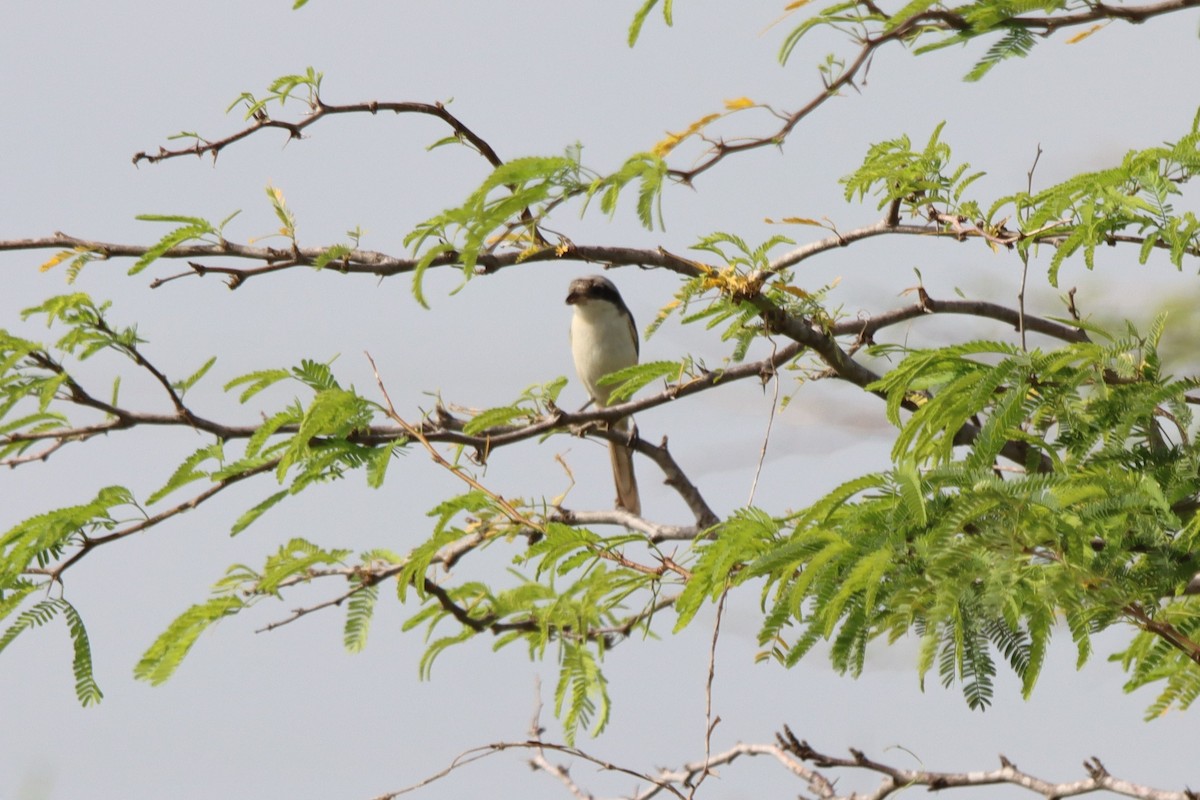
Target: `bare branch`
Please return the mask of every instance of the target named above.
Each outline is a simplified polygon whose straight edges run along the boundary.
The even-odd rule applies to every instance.
[[[682,800],[687,798],[677,789],[668,783],[664,783],[649,775],[630,768],[618,765],[572,746],[546,742],[539,739],[532,739],[523,741],[498,742],[471,749],[457,756],[448,767],[408,787],[389,793],[377,796],[374,800],[393,800],[397,797],[428,785],[448,775],[457,769],[482,758],[508,750],[521,749],[531,749],[539,752],[548,750],[571,756],[593,764],[602,770],[624,774],[657,786]]]
[[[243,129],[221,139],[210,141],[199,139],[193,146],[171,150],[160,146],[156,154],[137,152],[132,159],[135,165],[142,161],[154,163],[177,157],[210,155],[214,158],[226,147],[263,130],[274,129],[286,131],[289,140],[302,138],[302,131],[327,116],[360,113],[376,114],[381,111],[403,114],[416,114],[436,117],[446,123],[458,137],[476,150],[495,168],[503,163],[489,144],[448,111],[442,103],[398,102],[383,102],[373,101],[344,105],[328,105],[316,98],[310,105],[310,112],[300,121],[294,122],[272,119],[266,116],[256,117],[254,122]]]
[[[714,717],[712,711],[713,686],[716,672],[716,655],[722,619],[730,587],[728,583],[721,593],[717,605],[709,653],[708,668],[705,685],[705,730],[703,739],[704,743],[704,767],[695,781],[690,783],[688,800],[694,800],[696,793],[701,785],[711,773],[710,769],[712,753],[712,733],[720,721],[720,716]]]
[[[525,741],[499,742],[465,751],[446,768],[402,790],[378,796],[375,800],[390,800],[434,782],[479,759],[508,750],[523,749],[536,751],[530,765],[558,779],[575,798],[593,798],[592,792],[568,777],[569,765],[550,766],[543,752],[553,751],[597,766],[602,771],[630,775],[646,785],[622,797],[628,800],[650,800],[665,793],[686,800],[683,790],[698,785],[704,774],[715,766],[728,765],[743,757],[771,757],[806,785],[807,790],[821,800],[882,800],[906,788],[920,786],[932,791],[1002,785],[1017,787],[1050,800],[1103,791],[1140,800],[1200,800],[1200,793],[1187,789],[1176,790],[1160,789],[1113,777],[1098,758],[1092,757],[1082,763],[1087,777],[1072,781],[1052,782],[1024,772],[1002,755],[999,768],[987,771],[948,772],[898,767],[867,757],[863,751],[851,748],[849,757],[832,756],[818,751],[796,737],[786,725],[773,744],[739,744],[702,760],[652,774],[614,763],[578,748],[543,741],[539,734]],[[882,777],[873,792],[838,793],[836,776],[830,770],[873,773]]]
[[[610,511],[579,511],[558,507],[549,519],[567,525],[620,525],[645,534],[649,542],[656,543],[667,541],[689,541],[701,536],[702,532],[700,528],[693,526],[677,526],[655,523],[633,514],[625,509],[615,508]]]
[[[690,169],[672,169],[669,174],[688,186],[700,175],[731,155],[770,146],[780,148],[796,126],[831,98],[838,96],[843,89],[856,87],[860,72],[865,76],[875,52],[888,43],[909,41],[917,29],[926,33],[938,30],[949,32],[970,30],[970,23],[952,11],[932,10],[914,16],[891,30],[874,35],[863,35],[859,50],[835,79],[827,80],[823,90],[796,111],[782,116],[783,124],[772,133],[756,138],[748,138],[732,143],[722,140],[714,141],[706,156]],[[1138,24],[1153,17],[1200,6],[1200,0],[1165,0],[1141,6],[1121,6],[1098,2],[1088,3],[1085,11],[1059,16],[1017,16],[1005,18],[1003,27],[1020,27],[1049,34],[1060,29],[1114,19]],[[878,13],[878,6],[864,1],[864,6]]]
[[[1020,770],[1004,756],[1000,756],[1001,768],[990,771],[958,772],[942,772],[895,767],[869,758],[860,750],[851,749],[849,758],[829,756],[813,749],[807,742],[798,739],[787,726],[777,737],[777,744],[786,752],[823,769],[832,768],[869,771],[884,776],[879,786],[872,793],[852,795],[863,800],[880,800],[907,787],[924,786],[932,790],[999,785],[1013,785],[1052,800],[1084,794],[1102,790],[1142,800],[1196,800],[1200,795],[1188,789],[1173,791],[1153,788],[1113,777],[1096,757],[1089,759],[1082,764],[1089,777],[1074,781],[1057,783],[1041,779]],[[829,793],[828,800],[839,800],[839,796]]]
[[[1015,330],[1020,330],[1023,321],[1024,329],[1069,342],[1086,342],[1090,339],[1082,329],[1072,327],[1041,317],[1024,314],[1019,310],[986,301],[968,300],[940,300],[931,298],[923,288],[918,291],[918,302],[910,306],[885,312],[854,320],[844,320],[836,323],[829,328],[834,335],[858,334],[861,340],[871,342],[875,334],[881,329],[910,320],[934,314],[951,314],[972,316],[991,319],[1012,325]]]

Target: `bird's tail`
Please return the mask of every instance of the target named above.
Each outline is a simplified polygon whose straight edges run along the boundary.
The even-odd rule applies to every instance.
[[[622,444],[610,442],[610,456],[617,495],[617,505],[636,515],[640,516],[641,512],[640,497],[633,464],[633,453],[632,449]],[[633,430],[630,418],[626,418],[619,421],[614,427],[620,431]]]

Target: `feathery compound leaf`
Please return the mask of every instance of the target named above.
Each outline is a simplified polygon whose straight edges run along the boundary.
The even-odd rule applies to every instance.
[[[617,172],[607,176],[597,178],[587,187],[586,196],[589,201],[599,194],[601,211],[611,217],[615,214],[621,192],[630,184],[636,181],[638,185],[637,213],[639,220],[646,229],[650,230],[654,228],[656,217],[660,228],[663,224],[660,203],[663,184],[668,172],[668,167],[663,157],[684,135],[669,137],[670,146],[664,145],[653,152],[643,152],[630,157]],[[721,115],[710,115],[709,122]]]
[[[296,576],[305,574],[318,565],[340,565],[353,551],[343,549],[328,551],[302,538],[296,537],[280,547],[278,551],[267,559],[264,565],[262,574],[254,587],[256,593],[278,595],[278,589],[283,582]]]
[[[235,536],[246,529],[265,513],[289,495],[290,491],[285,489],[274,493],[245,512],[237,519],[231,528],[230,535]]]
[[[161,684],[171,677],[200,635],[210,626],[225,617],[234,615],[245,607],[244,601],[235,596],[213,597],[204,603],[194,605],[174,620],[147,650],[134,669],[134,676],[155,685]]]
[[[595,736],[602,732],[608,720],[610,705],[607,689],[607,682],[599,668],[599,664],[589,649],[567,640],[563,640],[559,679],[555,690],[555,712],[563,721],[565,739],[568,745],[573,745],[579,728],[590,726],[589,734]]]
[[[100,702],[102,694],[94,678],[90,646],[84,625],[76,609],[63,598],[52,598],[39,602],[19,615],[0,638],[0,653],[22,633],[33,627],[42,627],[60,613],[66,621],[73,645],[73,667],[76,694],[79,701],[84,707]],[[16,593],[23,599],[34,586],[29,584]],[[3,608],[11,598],[0,598],[0,608],[8,612],[11,608]]]
[[[108,530],[117,525],[111,510],[128,505],[135,505],[132,495],[125,487],[111,486],[100,490],[90,503],[54,510],[25,520],[0,536],[0,586],[9,586],[29,564],[36,562],[39,567],[44,567],[61,554],[73,538],[81,533]]]
[[[350,596],[348,601],[346,622],[344,628],[344,644],[347,651],[354,653],[362,651],[366,645],[371,621],[378,596],[378,585],[365,585]]]
[[[330,363],[320,362],[310,359],[302,359],[300,365],[291,369],[290,374],[315,391],[319,391],[340,388],[331,368]]]
[[[939,0],[913,0],[894,13],[890,15],[883,29],[886,32],[891,32],[907,22],[912,18],[924,12],[932,6],[939,2]]]
[[[910,460],[904,460],[894,469],[893,476],[899,491],[903,506],[912,525],[919,528],[924,527],[928,522],[921,476],[915,464]]]
[[[630,47],[635,45],[647,17],[660,0],[645,0],[644,4],[636,12],[630,25],[627,40]],[[664,0],[663,12],[664,20],[669,27],[673,24],[672,13],[672,0]]]
[[[394,444],[378,446],[370,450],[371,454],[366,464],[367,476],[367,484],[372,488],[379,488],[383,485],[387,470],[394,456],[404,453],[404,442],[399,442]]]
[[[845,2],[835,3],[823,9],[817,14],[807,18],[786,36],[779,50],[778,58],[781,64],[786,64],[799,41],[810,31],[820,26],[836,26],[850,25],[856,27],[868,19],[881,19],[857,0],[846,0]],[[790,3],[789,10],[803,6],[806,1]]]
[[[491,428],[508,424],[517,419],[530,416],[530,409],[519,406],[507,406],[481,411],[464,424],[463,432],[468,435],[473,435]]]
[[[182,223],[180,227],[176,228],[161,238],[158,243],[148,249],[129,270],[127,274],[132,275],[139,273],[170,250],[192,240],[204,240],[205,236],[219,237],[219,232],[208,220],[197,217],[166,215],[142,214],[135,218],[142,221]]]
[[[239,397],[239,402],[246,403],[250,398],[274,384],[292,376],[292,371],[284,369],[269,369],[254,372],[235,378],[225,384],[224,389],[227,392],[239,386],[247,386]]]
[[[39,588],[39,584],[23,579],[18,579],[12,583],[4,587],[4,593],[0,595],[0,620],[5,619],[19,607],[27,596]]]
[[[680,631],[689,624],[706,599],[715,601],[734,578],[734,573],[769,551],[777,542],[779,523],[764,512],[751,508],[738,511],[714,529],[712,538],[698,546],[698,559],[692,570],[692,576],[674,606],[678,616],[674,631]]]
[[[629,399],[645,386],[659,379],[677,379],[684,374],[687,366],[684,362],[654,361],[635,365],[604,376],[598,382],[602,385],[617,385],[608,398],[610,404]]]
[[[90,644],[84,624],[76,609],[69,603],[61,599],[63,614],[68,626],[73,646],[73,671],[75,679],[75,689],[78,700],[84,707],[101,702],[103,695],[94,677]]]
[[[210,476],[209,472],[198,469],[199,465],[209,460],[215,460],[218,466],[224,461],[223,444],[219,441],[210,445],[200,448],[187,457],[177,468],[165,484],[146,499],[146,505],[153,505],[169,494],[187,484]]]
[[[218,357],[212,356],[194,373],[181,381],[173,382],[172,385],[179,393],[182,396],[203,377],[215,363]]]
[[[497,166],[478,188],[468,196],[462,205],[448,209],[418,225],[403,240],[420,257],[413,271],[412,291],[418,302],[427,307],[422,285],[424,273],[436,259],[459,262],[464,282],[473,278],[478,258],[504,245],[520,246],[524,252],[536,251],[546,246],[537,231],[537,224],[552,206],[582,190],[577,148],[571,148],[566,156],[518,158]],[[424,246],[431,240],[435,243],[429,247]]]
[[[53,598],[39,602],[19,615],[8,628],[0,639],[0,652],[7,648],[21,633],[33,627],[41,627],[53,619],[55,615],[62,610],[63,601]]]
[[[1033,34],[1026,28],[1015,25],[1010,27],[1002,38],[992,46],[976,65],[966,74],[964,81],[978,81],[1000,62],[1010,58],[1027,56],[1037,42]]]
[[[314,269],[320,270],[329,264],[336,261],[343,261],[354,252],[354,247],[350,245],[338,244],[327,248],[314,260],[313,265]]]

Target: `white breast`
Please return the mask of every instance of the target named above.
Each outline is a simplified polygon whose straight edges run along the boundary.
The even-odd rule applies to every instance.
[[[636,332],[631,326],[628,318],[613,304],[605,301],[587,300],[575,305],[570,331],[573,358],[580,378],[593,400],[600,405],[606,405],[614,385],[598,386],[597,381],[604,376],[637,363],[638,357],[635,341]]]

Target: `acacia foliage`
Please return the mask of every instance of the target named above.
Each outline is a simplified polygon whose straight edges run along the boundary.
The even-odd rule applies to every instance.
[[[434,144],[470,146],[492,163],[492,173],[460,203],[412,227],[403,258],[364,251],[354,230],[343,241],[307,251],[296,242],[296,219],[278,188],[266,191],[285,244],[267,251],[233,245],[219,224],[196,216],[146,215],[145,221],[173,226],[154,244],[133,248],[131,275],[183,256],[256,260],[260,268],[221,267],[235,288],[249,278],[290,267],[411,276],[413,295],[424,306],[427,270],[459,268],[464,281],[530,261],[558,260],[651,266],[679,274],[679,288],[647,333],[672,320],[704,327],[729,342],[729,362],[715,371],[688,357],[636,366],[611,377],[624,407],[570,415],[556,405],[566,380],[550,375],[503,406],[466,413],[442,408],[412,421],[379,393],[344,385],[331,365],[307,358],[227,379],[223,389],[257,412],[258,424],[233,424],[201,414],[186,395],[211,372],[216,355],[187,376],[168,376],[144,356],[140,331],[84,293],[58,295],[24,312],[58,334],[47,342],[0,330],[0,461],[14,467],[141,425],[179,425],[200,431],[206,439],[145,499],[120,486],[18,523],[0,535],[0,615],[9,619],[0,650],[24,632],[62,615],[72,637],[77,694],[84,704],[100,700],[81,614],[63,597],[50,597],[67,570],[97,549],[160,525],[242,480],[268,485],[259,501],[229,521],[232,535],[264,523],[270,509],[312,486],[359,473],[370,486],[383,486],[396,455],[422,447],[465,485],[432,507],[427,538],[405,553],[378,548],[359,553],[294,537],[253,565],[237,564],[151,643],[133,673],[154,684],[169,678],[208,627],[308,583],[332,586],[329,604],[345,605],[345,647],[362,649],[384,587],[417,608],[405,626],[426,631],[425,674],[444,650],[484,634],[559,664],[554,706],[568,731],[602,729],[611,710],[602,664],[606,651],[672,613],[677,631],[730,590],[762,593],[762,655],[792,666],[823,641],[835,669],[858,675],[872,641],[919,638],[918,674],[958,683],[972,708],[990,704],[998,667],[1012,669],[1029,695],[1055,632],[1072,640],[1082,666],[1097,632],[1117,627],[1130,631],[1121,660],[1133,688],[1153,682],[1160,692],[1148,714],[1190,705],[1200,693],[1200,624],[1193,595],[1200,473],[1193,415],[1198,378],[1169,375],[1158,355],[1165,319],[1144,330],[1103,328],[1066,309],[1061,320],[980,304],[937,302],[923,293],[914,313],[971,313],[1016,321],[1011,340],[967,340],[921,349],[874,341],[900,314],[846,320],[826,288],[800,286],[793,271],[800,262],[867,236],[920,234],[1008,251],[1025,266],[1042,258],[1051,285],[1069,258],[1090,267],[1097,247],[1122,244],[1140,262],[1161,251],[1177,268],[1200,253],[1200,222],[1175,206],[1200,165],[1200,117],[1172,143],[1131,150],[1119,163],[1043,188],[983,199],[972,195],[979,171],[955,160],[941,130],[877,142],[843,181],[846,200],[874,202],[885,217],[872,230],[797,244],[783,235],[755,244],[725,230],[701,235],[689,256],[635,248],[582,246],[556,231],[574,213],[616,214],[629,203],[646,229],[661,225],[664,187],[732,163],[740,148],[710,134],[759,103],[738,97],[607,172],[585,165],[580,148],[499,162],[479,137],[436,106],[396,105],[447,120],[454,133]],[[638,439],[634,449],[663,469],[694,515],[687,524],[568,509],[553,500],[501,498],[469,465],[495,448],[550,435],[616,436],[598,423],[750,376],[779,381],[832,376],[874,394],[896,431],[891,468],[852,479],[801,510],[749,507],[716,515],[665,447]],[[832,56],[819,67],[828,90],[776,132],[743,141],[746,146],[777,144],[825,98],[854,83],[863,56],[895,40],[922,51],[990,36],[993,42],[967,77],[976,80],[1005,58],[1028,54],[1038,31],[1134,16],[1106,7],[993,0],[954,7],[918,0],[889,15],[870,2],[838,2],[814,11],[783,40],[785,62],[801,37],[821,25],[851,32],[859,61]],[[340,111],[320,97],[321,74],[311,69],[275,80],[264,97],[239,96],[250,132],[272,126],[268,111],[303,104],[312,120]],[[119,380],[100,390],[82,378],[81,362],[111,358],[153,376],[169,406],[166,412],[139,411],[121,399]],[[439,568],[493,548],[506,550],[511,581],[445,580]],[[67,262],[67,278],[115,249],[98,243],[56,242],[46,269]],[[698,167],[675,167],[670,159],[683,141],[710,143]],[[632,42],[657,6],[671,23],[673,3],[649,0],[634,15]],[[217,151],[228,144],[185,132],[191,147],[153,157]],[[746,364],[753,343],[772,342],[771,357]],[[1039,348],[1025,343],[1031,329],[1052,337]],[[804,231],[824,223],[791,218]]]

